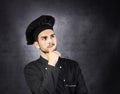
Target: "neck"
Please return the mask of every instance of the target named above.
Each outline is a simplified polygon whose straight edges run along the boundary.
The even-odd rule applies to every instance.
[[[44,59],[48,60],[48,58],[46,54],[42,52],[41,51],[41,55]]]

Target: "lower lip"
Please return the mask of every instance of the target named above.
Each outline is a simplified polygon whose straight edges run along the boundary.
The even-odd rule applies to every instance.
[[[52,48],[54,46],[48,46],[48,48]]]

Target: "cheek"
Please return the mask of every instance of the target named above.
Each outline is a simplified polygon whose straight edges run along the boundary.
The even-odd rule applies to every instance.
[[[47,43],[45,42],[41,42],[40,45],[41,48],[45,48],[47,45]]]
[[[55,43],[57,44],[57,39],[55,37],[54,42]]]

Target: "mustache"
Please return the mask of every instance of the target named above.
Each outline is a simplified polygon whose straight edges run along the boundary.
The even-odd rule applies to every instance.
[[[56,44],[52,43],[48,45],[47,48],[49,48],[55,45]]]

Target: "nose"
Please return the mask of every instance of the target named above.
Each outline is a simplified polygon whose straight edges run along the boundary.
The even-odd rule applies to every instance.
[[[52,39],[50,38],[48,38],[48,43],[51,44],[52,43]]]

